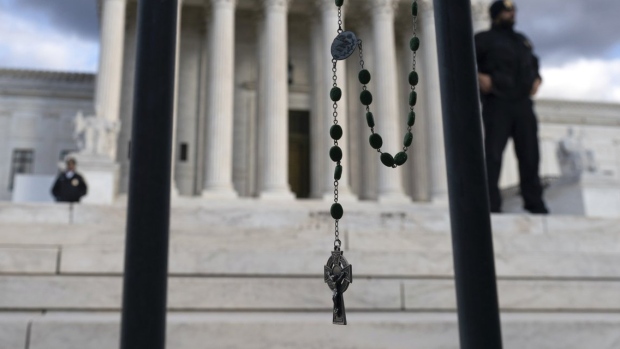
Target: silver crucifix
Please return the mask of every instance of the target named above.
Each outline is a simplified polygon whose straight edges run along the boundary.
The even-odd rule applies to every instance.
[[[343,251],[337,250],[332,252],[332,256],[328,260],[324,268],[324,280],[333,292],[332,298],[333,300],[333,324],[343,325],[347,325],[346,317],[343,294],[347,289],[350,283],[352,283],[352,267],[343,256]]]

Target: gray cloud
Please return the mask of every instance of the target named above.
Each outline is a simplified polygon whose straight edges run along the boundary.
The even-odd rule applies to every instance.
[[[21,17],[30,19],[34,18],[48,23],[56,31],[70,35],[74,35],[89,40],[98,40],[99,34],[99,26],[96,5],[97,0],[13,0],[6,5],[12,13],[17,14]]]
[[[517,29],[527,35],[535,45],[536,51],[545,64],[559,64],[580,58],[607,58],[615,46],[617,56],[620,45],[620,23],[617,18],[620,11],[620,1],[609,0],[515,0],[518,9],[517,18]],[[31,20],[35,18],[49,23],[53,30],[91,40],[98,40],[98,20],[96,12],[96,0],[0,0],[10,12]]]
[[[546,63],[553,64],[559,64],[579,58],[608,58],[613,48],[620,44],[620,23],[617,18],[620,13],[620,1],[610,0],[574,0],[570,1],[562,0],[516,0],[517,11],[517,24],[516,29],[527,35],[534,44],[537,52]]]

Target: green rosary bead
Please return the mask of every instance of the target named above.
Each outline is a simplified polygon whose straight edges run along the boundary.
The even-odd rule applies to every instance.
[[[337,165],[335,168],[334,175],[334,180],[340,180],[342,173],[342,169],[343,169],[341,165]]]
[[[383,143],[382,139],[380,135],[376,133],[373,133],[369,138],[369,142],[372,148],[376,149],[380,149]]]
[[[342,92],[340,88],[336,87],[333,87],[330,92],[330,99],[335,102],[336,102],[340,100],[342,96]]]
[[[410,41],[410,47],[411,51],[416,51],[419,49],[420,45],[420,39],[417,37],[412,37],[412,38]]]
[[[360,96],[360,100],[363,105],[369,105],[371,104],[373,99],[372,95],[369,90],[365,90],[361,92]]]
[[[364,85],[369,83],[371,79],[371,75],[369,71],[365,69],[364,69],[360,71],[358,75],[358,80],[359,78],[360,83]]]
[[[344,0],[335,0],[335,4],[338,8],[339,7],[343,6]]]
[[[419,80],[418,74],[416,71],[412,71],[409,75],[408,79],[409,83],[411,86],[415,86],[418,84]]]
[[[344,212],[342,206],[338,203],[333,203],[330,209],[330,213],[333,219],[338,220],[342,218]]]
[[[394,163],[398,166],[400,166],[404,164],[407,160],[407,154],[404,152],[398,152],[394,157]]]
[[[339,140],[342,136],[343,135],[343,131],[340,125],[332,125],[330,129],[330,134],[331,138],[335,140]]]
[[[412,14],[413,16],[417,16],[418,14],[418,6],[417,1],[414,1],[412,4]]]
[[[337,162],[341,160],[343,155],[341,148],[337,146],[332,146],[329,152],[330,157],[332,161]]]
[[[409,105],[411,106],[415,106],[417,102],[417,92],[415,91],[411,91],[409,97]]]
[[[416,115],[414,111],[410,111],[408,115],[407,125],[410,127],[412,127],[415,123]]]
[[[413,136],[411,132],[407,132],[405,135],[404,139],[403,144],[405,147],[409,147],[412,143],[413,139]]]
[[[373,128],[375,125],[374,117],[372,113],[371,112],[367,112],[366,115],[366,119],[368,126],[368,127]]]
[[[391,154],[387,153],[382,153],[380,157],[381,161],[385,166],[389,167],[393,167],[394,165],[394,159]]]

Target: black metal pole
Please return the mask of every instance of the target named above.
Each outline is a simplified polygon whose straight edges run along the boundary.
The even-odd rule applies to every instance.
[[[138,21],[137,54],[135,80],[127,222],[120,349],[165,349],[167,277],[168,259],[172,134],[177,14],[177,0],[166,0],[148,1],[138,1]]]
[[[473,38],[470,0],[434,0],[444,132],[446,155],[455,277],[461,349],[502,349],[502,344],[493,249],[482,135],[482,129]]]

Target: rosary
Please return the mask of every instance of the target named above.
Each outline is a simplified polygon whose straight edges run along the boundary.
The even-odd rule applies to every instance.
[[[333,292],[333,324],[347,325],[343,294],[352,282],[352,265],[347,262],[341,250],[342,243],[339,237],[339,231],[338,224],[344,213],[342,206],[338,201],[338,182],[341,177],[343,169],[341,163],[343,153],[337,142],[343,135],[342,127],[338,123],[337,102],[342,98],[342,91],[337,85],[336,65],[338,60],[346,60],[358,47],[361,67],[358,78],[363,87],[359,99],[366,109],[366,121],[371,133],[369,140],[371,147],[381,154],[380,161],[387,167],[395,168],[404,164],[408,158],[406,152],[413,140],[411,129],[415,122],[415,116],[414,107],[417,101],[417,94],[414,87],[418,84],[418,75],[416,71],[416,53],[420,45],[420,41],[416,34],[418,7],[417,0],[412,2],[413,30],[413,35],[410,41],[410,48],[413,53],[412,70],[407,78],[412,89],[409,95],[409,111],[407,121],[407,131],[404,138],[402,151],[394,155],[380,151],[383,144],[382,137],[374,131],[375,124],[374,117],[369,108],[373,98],[371,92],[367,90],[367,85],[371,79],[370,73],[364,66],[362,40],[358,39],[353,32],[342,30],[342,7],[345,0],[335,0],[335,4],[338,8],[338,34],[331,46],[333,81],[333,86],[330,92],[330,98],[333,102],[333,124],[329,132],[334,145],[329,152],[330,159],[336,163],[334,174],[334,202],[331,206],[330,213],[335,222],[335,233],[334,248],[324,268],[324,280]]]

